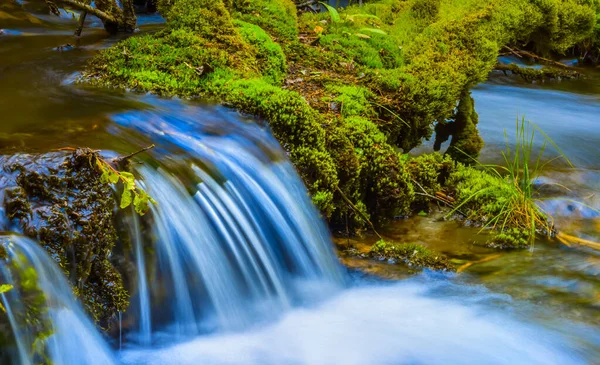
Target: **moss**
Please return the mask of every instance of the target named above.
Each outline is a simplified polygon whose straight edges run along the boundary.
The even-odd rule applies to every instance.
[[[353,146],[361,166],[359,179],[360,185],[364,187],[364,194],[361,200],[365,203],[370,214],[375,217],[381,222],[400,215],[404,215],[410,213],[410,205],[414,197],[414,193],[408,170],[392,147],[387,143],[385,135],[379,131],[376,125],[368,120],[356,117],[345,118],[345,132]]]
[[[88,69],[84,77],[93,83],[103,86],[114,86],[154,92],[160,95],[175,95],[188,96],[197,95],[204,87],[206,76],[218,68],[233,69],[242,76],[255,75],[257,71],[256,49],[243,41],[222,1],[191,0],[175,2],[170,9],[166,28],[154,35],[145,35],[138,37],[132,37],[120,42],[117,46],[100,53],[90,61]]]
[[[233,16],[238,19],[255,24],[266,30],[275,37],[287,40],[292,40],[296,38],[298,34],[296,7],[293,1],[289,0],[232,0]]]
[[[368,118],[375,117],[376,114],[371,101],[374,99],[374,94],[368,89],[364,87],[340,85],[328,85],[325,90],[333,95],[329,100],[330,100],[336,103],[340,113],[344,117],[349,117],[356,116]]]
[[[27,346],[33,364],[45,364],[50,351],[47,345],[47,341],[54,331],[50,317],[46,296],[39,286],[38,274],[26,257],[18,253],[12,256],[6,255],[0,263],[4,273],[9,273],[13,286],[9,291],[7,298],[12,308],[13,320],[25,342],[18,345]],[[18,346],[15,342],[13,325],[6,314],[4,307],[0,302],[0,357],[2,361],[10,362],[10,354],[4,354],[5,350]],[[1,249],[5,250],[4,241]],[[16,301],[10,298],[18,298]]]
[[[474,168],[459,166],[450,176],[447,182],[447,186],[454,187],[456,194],[456,205],[461,207],[462,210],[468,212],[468,218],[472,221],[476,223],[484,224],[496,216],[508,205],[514,194],[514,189],[507,179]]]
[[[322,149],[324,145],[324,131],[322,127],[325,119],[319,113],[310,107],[300,94],[273,86],[263,79],[242,80],[232,81],[224,79],[214,79],[215,85],[222,85],[217,87],[219,95],[229,104],[248,113],[267,119],[275,136],[288,151],[301,146]]]
[[[327,219],[330,217],[335,209],[333,202],[333,193],[336,189],[338,183],[336,167],[330,155],[324,150],[319,150],[312,148],[300,147],[292,150],[290,157],[294,163],[299,174],[307,186],[309,191],[313,197],[313,201]]]
[[[93,162],[96,155],[88,150],[80,150],[70,154],[58,153],[40,156],[19,155],[8,159],[0,159],[6,178],[0,189],[5,190],[4,208],[12,219],[9,229],[20,231],[39,242],[63,270],[79,295],[86,309],[101,326],[107,327],[110,319],[117,311],[123,311],[128,305],[128,296],[123,286],[120,275],[110,262],[111,253],[116,241],[116,232],[112,222],[114,203],[112,188],[101,181],[101,173]]]
[[[359,64],[372,68],[395,68],[400,66],[404,63],[403,52],[393,40],[391,37],[368,30],[378,28],[357,28],[339,27],[333,29],[331,33],[322,36],[318,41],[321,45],[334,52],[342,54],[347,58]]]
[[[438,17],[441,5],[441,0],[415,0],[411,5],[411,9],[415,14],[416,17],[424,20],[430,23],[434,22]]]
[[[456,163],[452,160],[450,156],[437,153],[425,154],[415,158],[411,158],[407,163],[408,170],[412,179],[422,187],[428,194],[433,195],[441,191],[447,180],[454,171],[456,167]],[[416,195],[413,203],[419,208],[427,206],[430,199],[424,196]],[[415,190],[419,191],[417,186]]]
[[[428,268],[433,270],[446,271],[455,271],[455,269],[444,255],[440,254],[429,249],[424,246],[417,244],[397,244],[380,240],[372,246],[369,255],[374,258],[379,259],[385,259],[391,261],[399,261],[411,266],[415,266],[421,268]]]
[[[557,6],[542,7],[541,1],[519,0],[484,1],[468,0],[431,1],[415,0],[386,0],[340,10],[342,21],[333,23],[328,14],[303,14],[298,21],[294,4],[288,0],[216,0],[164,0],[159,3],[167,17],[166,28],[156,34],[129,38],[94,58],[85,76],[94,83],[171,95],[212,98],[245,112],[266,119],[307,185],[315,202],[331,222],[344,223],[346,218],[359,224],[359,219],[348,208],[337,189],[375,221],[384,222],[398,215],[408,214],[415,197],[407,160],[398,155],[397,147],[406,153],[431,136],[437,124],[439,137],[453,137],[448,155],[465,161],[459,149],[475,158],[483,144],[476,130],[477,116],[468,89],[485,79],[495,65],[498,52],[503,45],[515,42],[544,42],[532,36],[541,31]],[[582,22],[562,28],[573,33],[566,44],[589,34],[587,23]],[[434,188],[433,169],[414,172],[430,190]],[[563,6],[576,0],[546,0]],[[590,5],[571,6],[573,15]]]
[[[531,235],[529,231],[516,228],[506,229],[494,235],[492,239],[488,242],[488,246],[493,248],[506,249],[514,249],[525,248],[529,247],[531,240],[530,241]]]
[[[266,77],[270,79],[269,81],[274,84],[281,84],[286,76],[287,68],[285,55],[280,45],[274,42],[270,37],[263,29],[256,25],[237,20],[232,21],[238,28],[243,40],[250,45],[256,47],[256,57],[259,67],[259,71]]]

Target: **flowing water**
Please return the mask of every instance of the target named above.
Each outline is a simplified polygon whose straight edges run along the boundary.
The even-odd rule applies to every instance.
[[[0,27],[10,28],[0,37],[0,153],[45,152],[65,146],[84,146],[127,154],[153,143],[157,146],[135,167],[140,184],[159,202],[143,219],[125,210],[118,215],[132,244],[131,259],[136,267],[130,308],[123,314],[119,332],[112,339],[96,330],[78,305],[59,269],[36,243],[11,233],[0,240],[10,256],[0,271],[3,282],[17,284],[18,273],[30,266],[38,274],[34,281],[49,307],[47,319],[54,330],[49,342],[50,359],[56,364],[421,364],[551,364],[598,363],[600,356],[600,256],[594,251],[540,243],[530,252],[495,252],[472,244],[476,231],[450,222],[440,224],[431,217],[419,217],[392,225],[385,234],[393,238],[435,246],[455,260],[477,263],[458,275],[427,273],[410,277],[399,265],[344,258],[343,262],[362,270],[346,270],[337,260],[329,234],[289,161],[262,121],[251,120],[223,107],[72,85],[73,75],[95,51],[118,40],[105,38],[99,29],[85,32],[77,48],[59,47],[71,41],[72,20],[40,24],[31,21],[4,25],[0,17]],[[482,135],[487,143],[484,158],[492,161],[503,144],[502,129],[512,127],[518,111],[529,116],[551,135],[580,168],[574,175],[557,166],[544,178],[569,184],[572,192],[555,192],[556,197],[583,197],[593,206],[599,182],[596,142],[600,141],[593,124],[600,110],[599,91],[591,79],[551,85],[522,86],[498,77],[474,90]],[[25,300],[12,290],[1,296],[19,346],[10,355],[14,364],[30,364],[33,340],[17,315]],[[600,239],[594,212],[558,199],[552,207],[573,234]],[[142,18],[142,31],[155,31],[154,19]],[[372,274],[402,281],[385,281],[367,274]],[[355,244],[368,246],[369,239]]]

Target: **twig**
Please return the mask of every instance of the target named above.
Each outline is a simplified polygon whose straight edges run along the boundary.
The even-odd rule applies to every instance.
[[[119,23],[118,19],[113,16],[102,11],[90,5],[88,5],[76,0],[58,0],[63,3],[79,9],[95,16],[105,21],[117,24]]]
[[[130,154],[123,156],[118,157],[112,160],[117,166],[124,161],[129,159],[139,154],[147,151],[155,147],[154,143],[153,145],[148,146]]]
[[[353,210],[368,224],[380,240],[384,240],[382,236],[378,233],[373,224],[364,214],[364,213],[359,210],[345,195],[337,185],[336,188],[339,193],[342,197]]]
[[[468,217],[467,215],[456,208],[449,202],[445,200],[430,194],[426,192],[426,191],[418,182],[413,179],[413,183],[419,187],[422,191],[422,193],[416,192],[415,193],[415,194],[427,197],[443,203],[445,204],[461,215],[466,218]]]
[[[522,58],[522,56],[514,50],[511,48],[507,46],[503,47],[509,51],[509,53],[510,53],[518,57],[518,58]]]

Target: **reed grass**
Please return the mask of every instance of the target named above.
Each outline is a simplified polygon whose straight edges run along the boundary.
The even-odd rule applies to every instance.
[[[483,195],[494,196],[502,195],[501,204],[492,210],[494,214],[491,218],[487,219],[483,228],[490,228],[496,231],[502,232],[519,230],[524,232],[531,245],[537,235],[542,234],[549,237],[555,234],[554,218],[541,207],[540,202],[546,200],[539,193],[535,179],[541,176],[547,165],[557,160],[563,160],[569,167],[573,167],[572,163],[551,138],[536,125],[524,118],[516,119],[516,134],[513,147],[509,142],[508,133],[504,132],[506,144],[505,150],[501,152],[505,164],[484,164],[474,159],[476,165],[492,176],[496,177],[501,184],[492,184],[474,192],[458,204],[453,212]],[[548,146],[552,146],[557,153],[556,157],[544,161],[544,154]],[[534,143],[538,134],[544,138],[542,146],[536,150]]]

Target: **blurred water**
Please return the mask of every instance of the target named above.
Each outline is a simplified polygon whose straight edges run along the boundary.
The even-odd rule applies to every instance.
[[[52,361],[57,364],[253,364],[260,365],[341,364],[565,364],[598,362],[598,321],[580,324],[598,313],[597,295],[598,256],[538,245],[532,255],[512,252],[495,261],[476,266],[467,276],[439,276],[426,274],[405,282],[385,285],[368,277],[366,282],[346,274],[336,260],[328,233],[285,153],[262,123],[245,118],[225,108],[71,85],[68,81],[98,49],[114,44],[119,38],[106,38],[100,29],[87,30],[76,49],[60,53],[56,48],[72,41],[72,18],[53,25],[32,23],[20,28],[15,26],[0,39],[0,106],[4,119],[0,126],[0,152],[45,151],[67,146],[85,146],[129,154],[153,142],[158,146],[135,165],[140,182],[158,202],[144,219],[123,221],[132,238],[136,275],[131,307],[124,315],[124,352],[111,351],[74,300],[62,273],[35,243],[18,237],[10,237],[13,259],[19,251],[40,274],[40,285],[47,295],[55,334],[51,340]],[[473,90],[480,119],[479,128],[486,142],[485,161],[498,161],[497,152],[504,147],[504,129],[513,134],[516,116],[523,114],[543,128],[581,169],[572,171],[552,169],[545,182],[568,182],[573,192],[555,191],[550,195],[559,198],[583,197],[593,206],[600,179],[597,123],[599,86],[595,78],[559,84],[519,85],[500,77]],[[423,242],[440,241],[459,258],[470,257],[476,249],[456,249],[472,236],[454,226],[442,231],[421,230]],[[551,211],[574,215],[565,200],[556,200]],[[158,17],[141,18],[142,31],[154,31]],[[14,315],[20,300],[4,295],[5,305]],[[593,236],[598,230],[588,221],[576,229]],[[32,344],[26,328],[18,328],[24,348]],[[513,295],[495,294],[478,285],[483,282],[495,292]],[[30,360],[23,349],[20,362],[25,364]],[[585,207],[573,208],[587,218]],[[403,232],[398,239],[413,239]]]
[[[436,297],[429,291],[457,290],[456,287],[435,288],[431,281],[421,282],[410,281],[391,285],[372,285],[350,289],[317,306],[292,311],[277,323],[242,333],[202,336],[174,346],[154,350],[132,349],[123,353],[122,360],[124,364],[190,364],[225,365],[234,364],[253,365],[308,364],[315,365],[338,364],[358,365],[381,364],[580,364],[587,363],[572,343],[557,335],[491,311],[485,302],[498,297],[485,292],[469,291],[468,301]]]
[[[13,279],[23,273],[27,274],[27,280],[33,280],[29,270],[33,270],[37,282],[28,284],[28,289],[33,285],[39,289],[43,296],[41,302],[36,301],[37,308],[33,309],[38,315],[48,319],[51,325],[52,335],[46,342],[48,356],[52,364],[63,365],[85,364],[96,365],[106,365],[115,364],[112,351],[105,342],[98,331],[85,314],[74,296],[71,288],[59,267],[36,242],[19,236],[0,236],[0,242],[8,255],[7,260],[0,260],[0,275],[3,283],[11,284],[16,288],[21,287],[21,282],[17,282]],[[2,300],[9,311],[12,328],[18,348],[18,354],[12,358],[12,363],[25,365],[37,363],[33,349],[36,336],[31,323],[23,324],[24,312],[32,309],[25,306],[22,295],[33,295],[14,289],[2,295]],[[47,307],[47,312],[36,312]],[[25,317],[30,321],[35,321],[35,318]]]

